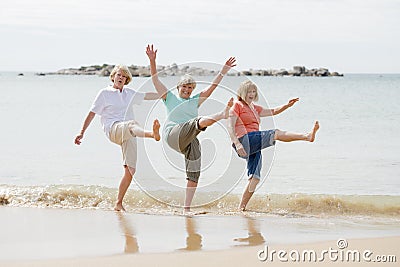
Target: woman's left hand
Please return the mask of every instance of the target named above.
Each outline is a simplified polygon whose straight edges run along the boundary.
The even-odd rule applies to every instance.
[[[149,59],[152,60],[156,60],[157,50],[156,48],[155,51],[153,45],[148,45],[146,48],[146,53]]]

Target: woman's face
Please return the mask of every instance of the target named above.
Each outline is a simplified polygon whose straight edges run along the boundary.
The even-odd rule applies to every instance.
[[[125,75],[122,70],[119,69],[115,74],[114,77],[114,83],[113,87],[116,89],[122,90],[122,89],[125,84],[128,77],[126,76]]]
[[[245,103],[246,101],[249,104],[253,102],[254,101],[255,101],[257,94],[257,89],[253,88],[249,89],[246,95]]]
[[[183,84],[178,87],[178,91],[179,97],[186,99],[188,99],[190,96],[194,88],[193,84]]]

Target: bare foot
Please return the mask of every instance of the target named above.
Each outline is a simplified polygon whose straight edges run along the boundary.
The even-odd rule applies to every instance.
[[[184,211],[183,214],[183,216],[188,217],[193,217],[195,215],[194,212],[190,211]]]
[[[227,119],[229,116],[229,111],[230,109],[233,105],[233,100],[234,102],[233,96],[228,102],[223,113],[224,119]]]
[[[310,142],[314,142],[316,134],[316,133],[318,130],[320,126],[319,127],[319,123],[317,120],[314,125],[314,127],[312,131],[312,133],[311,131],[308,135],[308,141]]]
[[[123,204],[116,204],[114,208],[114,211],[121,211],[126,212],[125,208],[121,205]]]
[[[153,125],[153,136],[156,141],[159,141],[160,139],[159,128],[160,130],[160,124],[158,120],[156,120],[158,119],[154,120]]]
[[[183,216],[190,217],[192,217],[198,215],[203,215],[209,213],[206,211],[198,211],[196,212],[192,211],[188,211],[184,210],[183,212]]]

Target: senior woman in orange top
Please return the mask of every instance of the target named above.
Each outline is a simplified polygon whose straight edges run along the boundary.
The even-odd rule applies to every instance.
[[[259,131],[260,117],[273,116],[279,114],[295,104],[300,99],[296,98],[292,99],[286,104],[272,109],[268,109],[253,103],[258,100],[258,90],[256,85],[250,81],[245,81],[240,86],[237,92],[238,100],[231,109],[228,129],[233,146],[239,157],[246,159],[247,163],[248,176],[249,182],[243,194],[239,208],[240,210],[244,211],[249,201],[252,196],[259,181],[262,163],[262,157],[261,150],[274,145],[276,140],[286,142],[298,141],[299,140],[311,142],[315,141],[315,135],[319,128],[319,124],[317,120],[309,133],[296,133],[274,129],[263,131]]]

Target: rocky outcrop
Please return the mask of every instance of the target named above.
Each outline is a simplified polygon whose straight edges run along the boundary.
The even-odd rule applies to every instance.
[[[228,75],[231,76],[299,76],[303,77],[310,76],[320,77],[337,76],[342,76],[344,75],[337,72],[330,72],[327,68],[309,69],[303,66],[295,66],[290,70],[282,69],[278,70],[268,69],[270,70],[261,69],[255,70],[251,69],[238,72],[231,71]],[[181,76],[185,74],[189,74],[195,76],[214,76],[219,72],[198,67],[188,66],[187,65],[179,66],[175,63],[172,64],[167,66],[157,66],[157,70],[160,76]],[[104,65],[98,65],[75,68],[64,69],[54,72],[45,74],[62,75],[90,75],[109,76],[115,65],[102,64]],[[142,66],[132,65],[128,67],[133,77],[151,77],[149,66]]]
[[[299,76],[303,77],[310,76],[322,77],[333,76],[343,76],[343,74],[339,74],[338,72],[331,72],[327,69],[325,68],[311,69],[310,70],[303,66],[294,66],[292,70],[287,70],[283,69],[277,70],[269,69],[271,70],[252,70],[242,71],[241,70],[240,75],[251,76]]]

